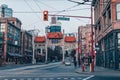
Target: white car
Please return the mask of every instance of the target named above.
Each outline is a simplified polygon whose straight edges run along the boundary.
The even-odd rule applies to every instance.
[[[65,65],[67,66],[70,66],[71,64],[71,62],[69,61],[65,61]]]

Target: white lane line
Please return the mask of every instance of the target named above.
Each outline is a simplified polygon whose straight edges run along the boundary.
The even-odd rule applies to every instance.
[[[56,79],[60,79],[62,78],[58,78]]]
[[[96,75],[92,75],[83,79],[81,80],[87,80],[95,76]]]

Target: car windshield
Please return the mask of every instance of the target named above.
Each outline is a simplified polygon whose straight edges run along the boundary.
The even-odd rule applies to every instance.
[[[120,80],[120,0],[0,0],[0,80]]]

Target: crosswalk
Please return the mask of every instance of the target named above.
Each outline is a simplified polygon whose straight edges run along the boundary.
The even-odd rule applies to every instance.
[[[83,80],[84,78],[81,78],[81,77],[71,77],[70,79],[69,77],[63,77],[63,78],[59,77],[58,78],[53,78],[51,77],[51,78],[4,78],[4,79],[2,79],[2,80]],[[1,79],[0,80],[1,80]]]

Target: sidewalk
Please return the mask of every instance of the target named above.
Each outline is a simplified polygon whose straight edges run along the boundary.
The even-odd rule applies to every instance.
[[[90,75],[88,74],[92,75],[103,76],[120,76],[120,71],[119,70],[117,71],[118,70],[113,70],[102,67],[95,66],[94,71],[95,72],[90,72],[90,69],[88,65],[84,72],[82,71],[81,67],[76,69],[76,73],[83,74],[84,74],[88,75],[86,74]]]
[[[26,66],[37,65],[41,65],[43,63],[39,63],[35,64],[30,63],[28,64],[10,64],[2,65],[0,66],[0,70],[11,69],[22,67]]]

